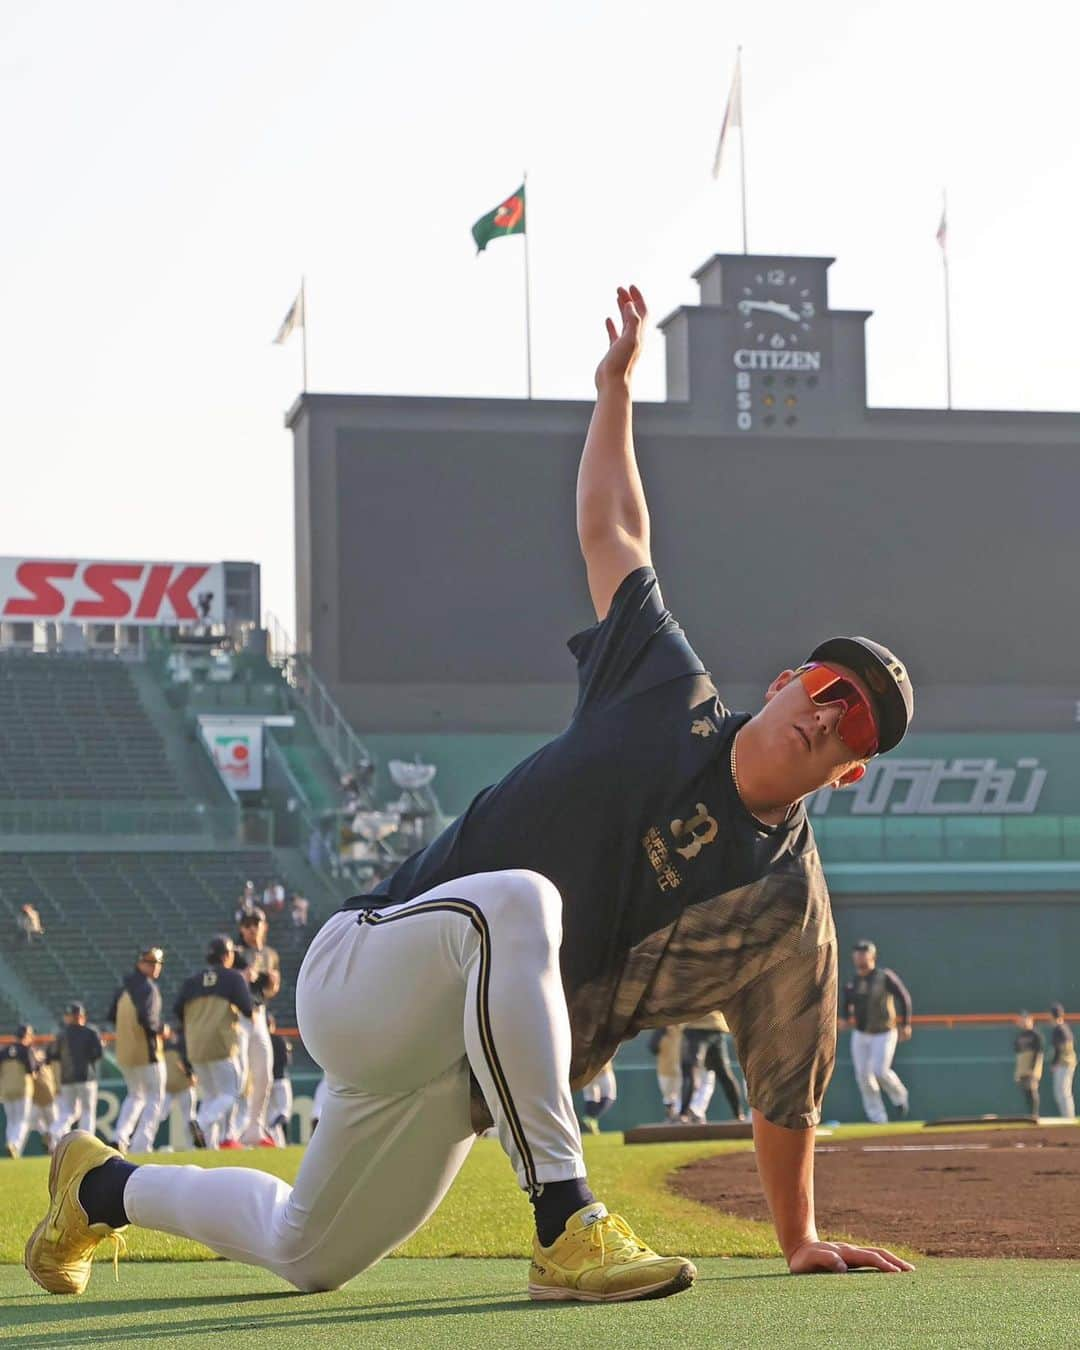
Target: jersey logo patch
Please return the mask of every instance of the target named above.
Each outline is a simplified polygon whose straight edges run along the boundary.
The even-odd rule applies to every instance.
[[[693,859],[704,847],[714,841],[718,833],[718,823],[708,812],[707,806],[699,801],[696,805],[697,814],[685,822],[678,819],[672,821],[670,827],[673,836],[677,841],[684,835],[690,837],[690,842],[683,846],[676,846],[676,853],[688,860]]]
[[[704,738],[717,733],[717,728],[711,718],[704,717],[694,721],[691,725],[691,733]]]

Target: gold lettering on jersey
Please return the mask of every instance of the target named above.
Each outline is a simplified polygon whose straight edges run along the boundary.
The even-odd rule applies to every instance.
[[[705,717],[694,721],[691,725],[691,733],[704,738],[717,733],[717,728],[711,718]]]
[[[671,822],[671,833],[677,839],[685,835],[690,837],[690,842],[683,847],[676,847],[676,852],[688,860],[693,859],[705,846],[714,841],[718,833],[718,825],[715,819],[710,816],[705,803],[697,802],[696,807],[697,814],[686,822],[676,819]],[[704,827],[699,834],[700,827]]]
[[[668,846],[657,827],[651,827],[642,839],[642,844],[650,863],[657,875],[657,882],[661,890],[666,891],[674,890],[681,884],[682,878],[677,869],[670,863]]]

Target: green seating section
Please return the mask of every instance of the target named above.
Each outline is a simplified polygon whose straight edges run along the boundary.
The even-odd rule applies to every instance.
[[[278,862],[270,851],[240,850],[227,852],[155,853],[0,853],[0,930],[23,978],[57,1015],[73,998],[85,1002],[93,1020],[102,1020],[113,992],[143,946],[159,943],[167,952],[161,990],[168,1010],[183,979],[202,967],[207,942],[216,932],[235,933],[234,912],[244,881],[250,878],[259,887],[278,874]],[[282,959],[283,989],[272,1005],[281,1025],[295,1025],[295,977],[310,931],[298,941],[287,913],[270,916],[270,941]],[[39,909],[45,931],[45,940],[27,946],[15,927],[20,908],[28,900]],[[0,1015],[16,1020],[14,1012],[0,1004]]]
[[[131,673],[123,662],[86,657],[0,653],[0,799],[32,801],[139,800],[145,802],[180,801],[185,795],[166,753],[163,739],[141,704]]]

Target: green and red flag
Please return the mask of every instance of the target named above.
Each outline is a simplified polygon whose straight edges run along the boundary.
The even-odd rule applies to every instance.
[[[513,193],[492,211],[481,218],[473,225],[471,233],[476,244],[478,253],[484,251],[488,243],[495,238],[518,234],[524,234],[526,230],[525,209],[525,184]]]

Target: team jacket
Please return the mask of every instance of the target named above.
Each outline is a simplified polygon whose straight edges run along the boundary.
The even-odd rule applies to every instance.
[[[115,1057],[121,1068],[142,1067],[161,1059],[162,999],[157,983],[138,970],[132,970],[114,997],[107,1016],[116,1026]]]
[[[237,1024],[239,1016],[251,1017],[253,1009],[248,982],[235,970],[211,965],[187,979],[181,987],[174,1008],[178,1022],[182,1025],[188,1060],[193,1066],[227,1059],[236,1053],[238,1046]]]
[[[1015,1063],[1014,1077],[1017,1082],[1022,1082],[1026,1079],[1041,1080],[1044,1061],[1044,1041],[1042,1035],[1036,1030],[1021,1029],[1014,1041]]]
[[[240,972],[252,969],[257,973],[248,985],[253,1007],[265,1007],[266,997],[264,991],[269,983],[270,974],[280,972],[280,960],[276,950],[268,946],[259,951],[244,944],[241,935],[234,938],[235,952],[233,969]]]
[[[167,1093],[175,1094],[187,1090],[194,1083],[194,1074],[187,1056],[185,1040],[182,1035],[174,1033],[165,1044],[164,1054],[166,1077],[165,1088]]]
[[[910,994],[895,972],[883,967],[876,967],[866,976],[857,976],[844,987],[842,1003],[843,1016],[855,1019],[857,1031],[875,1034],[889,1031],[898,1024],[897,1003],[900,1004],[899,1021],[901,1025],[909,1025],[912,1013],[912,1002]]]
[[[51,1107],[59,1093],[59,1083],[55,1064],[47,1061],[42,1063],[36,1076],[33,1081],[32,1101],[35,1106],[41,1108]]]
[[[98,1031],[90,1025],[71,1024],[61,1028],[47,1053],[47,1059],[51,1062],[58,1062],[60,1067],[60,1080],[62,1085],[79,1084],[97,1079],[97,1062],[102,1058],[103,1049]]]
[[[274,1081],[279,1081],[288,1077],[292,1053],[292,1046],[285,1037],[276,1032],[270,1034],[273,1059],[272,1077]]]
[[[6,1045],[0,1052],[0,1101],[13,1102],[29,1098],[32,1094],[34,1077],[38,1070],[39,1059],[33,1048],[17,1043]]]

